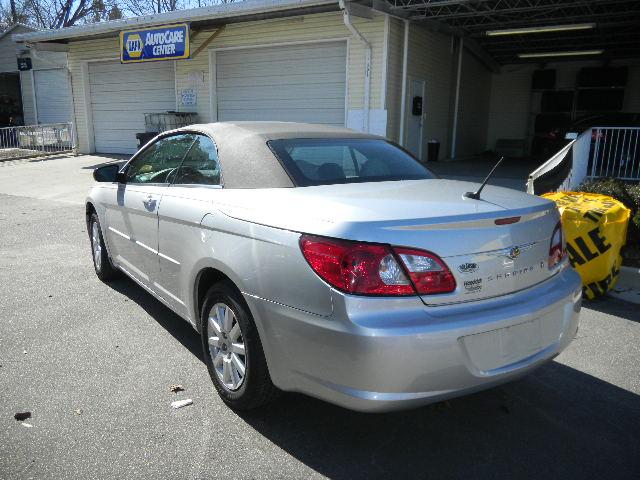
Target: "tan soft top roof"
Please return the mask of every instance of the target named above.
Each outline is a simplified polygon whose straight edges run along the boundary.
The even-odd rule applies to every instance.
[[[216,142],[225,188],[275,188],[292,187],[295,185],[266,143],[270,140],[297,138],[382,138],[371,135],[360,133],[346,128],[324,125],[288,122],[221,122],[215,123],[193,125],[172,131],[196,131],[205,133]]]
[[[332,138],[370,138],[372,135],[361,133],[347,128],[329,125],[292,122],[266,121],[236,121],[234,122],[221,122],[195,125],[198,127],[208,131],[213,135],[219,132],[223,132],[228,135],[234,132],[238,135],[243,137],[253,135],[260,136],[266,140],[271,140],[287,138],[300,138],[304,137],[311,138],[325,137]]]

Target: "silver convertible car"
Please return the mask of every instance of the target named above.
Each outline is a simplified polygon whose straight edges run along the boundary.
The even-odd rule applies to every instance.
[[[96,274],[105,281],[124,273],[185,320],[200,334],[208,371],[221,398],[232,408],[247,409],[267,403],[281,391],[297,391],[358,411],[383,411],[413,407],[494,386],[521,376],[557,356],[577,334],[582,282],[568,263],[560,219],[555,205],[549,200],[489,185],[477,196],[477,184],[438,179],[405,151],[382,138],[333,127],[279,122],[239,122],[196,125],[159,134],[120,168],[112,163],[93,172],[97,182],[86,201],[86,216]]]

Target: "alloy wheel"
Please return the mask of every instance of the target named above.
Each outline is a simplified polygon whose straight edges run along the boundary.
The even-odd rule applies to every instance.
[[[240,325],[232,309],[226,303],[216,303],[211,310],[208,320],[208,344],[212,362],[218,378],[225,387],[232,391],[238,390],[243,384],[246,374],[246,364],[245,345]]]
[[[97,270],[101,270],[102,252],[102,248],[100,238],[100,234],[98,224],[96,221],[92,221],[91,238],[93,257],[95,265]]]

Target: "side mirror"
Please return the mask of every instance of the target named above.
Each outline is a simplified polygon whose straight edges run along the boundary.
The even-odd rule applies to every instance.
[[[93,177],[95,181],[100,182],[112,182],[119,181],[117,177],[118,177],[120,168],[118,164],[110,164],[98,168],[93,171]]]

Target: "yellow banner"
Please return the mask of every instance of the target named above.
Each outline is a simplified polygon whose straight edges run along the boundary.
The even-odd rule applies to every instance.
[[[622,259],[619,252],[625,243],[630,212],[622,203],[611,197],[603,195],[578,192],[557,192],[541,195],[556,202],[561,215],[567,243],[567,249],[571,265],[575,268],[582,278],[584,293],[587,298],[591,299],[604,294],[616,285]]]

